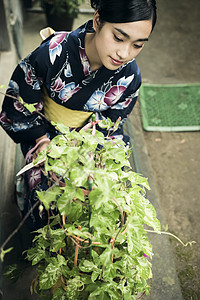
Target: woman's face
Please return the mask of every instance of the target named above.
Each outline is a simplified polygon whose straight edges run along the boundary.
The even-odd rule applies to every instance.
[[[110,70],[114,70],[118,68],[122,65],[130,61],[138,55],[142,49],[145,43],[148,39],[152,29],[152,20],[139,21],[135,22],[123,23],[113,23],[105,22],[102,28],[99,29],[99,15],[95,13],[93,26],[96,32],[94,38],[94,45],[96,54],[95,63],[99,65],[100,68],[103,65]]]

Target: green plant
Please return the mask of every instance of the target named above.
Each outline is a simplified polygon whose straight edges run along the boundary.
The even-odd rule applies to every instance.
[[[152,257],[152,248],[146,234],[144,223],[153,228],[156,232],[160,232],[160,225],[154,208],[145,197],[145,188],[149,188],[147,180],[131,170],[128,158],[131,151],[127,149],[122,141],[107,138],[118,127],[109,120],[100,122],[98,126],[109,129],[106,139],[103,134],[95,129],[95,125],[86,131],[82,129],[78,132],[74,130],[70,132],[69,128],[61,124],[54,124],[61,133],[52,140],[44,152],[40,153],[37,160],[45,159],[44,170],[52,186],[46,191],[38,191],[38,197],[41,201],[40,210],[45,209],[51,216],[47,225],[36,231],[32,246],[27,252],[27,259],[37,266],[37,275],[31,289],[43,296],[48,296],[53,299],[136,299],[137,295],[145,292],[148,293],[149,287],[147,282],[151,275],[151,265],[147,257]]]
[[[60,133],[50,143],[46,150],[40,153],[34,164],[41,160],[45,161],[44,170],[51,184],[50,188],[46,191],[38,191],[39,199],[16,228],[7,238],[0,247],[0,260],[3,261],[5,255],[14,248],[5,249],[6,245],[21,227],[32,210],[41,202],[39,209],[46,210],[49,216],[47,225],[35,232],[35,236],[32,247],[26,252],[27,259],[37,266],[37,275],[31,286],[31,291],[39,293],[42,299],[91,299],[136,299],[139,294],[149,293],[148,279],[152,276],[151,265],[148,259],[152,257],[152,248],[147,237],[146,232],[167,234],[178,240],[184,247],[194,244],[195,241],[184,243],[172,233],[160,231],[160,225],[154,208],[145,197],[145,189],[150,189],[147,180],[138,174],[132,171],[128,160],[131,150],[126,148],[123,142],[109,138],[117,128],[120,120],[114,124],[109,119],[99,122],[100,127],[108,130],[107,138],[100,132],[95,129],[96,123],[93,119],[80,131],[71,131],[62,124],[53,124]],[[15,281],[21,272],[14,264],[8,268],[4,275]],[[0,92],[0,93],[20,101],[22,105],[31,112],[35,111],[48,121],[43,114],[35,109],[36,104],[27,104],[13,96]],[[146,225],[151,227],[155,230],[147,229]],[[1,85],[0,89],[5,87]]]
[[[44,9],[46,4],[51,6],[51,14],[62,15],[60,14],[66,13],[67,16],[75,17],[78,15],[79,7],[84,0],[39,0],[41,1],[41,5]]]

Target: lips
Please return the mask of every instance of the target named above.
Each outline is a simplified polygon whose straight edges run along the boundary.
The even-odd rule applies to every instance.
[[[118,66],[123,64],[123,62],[121,61],[116,60],[111,57],[111,60],[113,64]]]

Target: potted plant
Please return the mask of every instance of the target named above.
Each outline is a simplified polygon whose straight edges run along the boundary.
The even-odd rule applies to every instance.
[[[160,224],[156,216],[155,209],[145,197],[145,188],[149,188],[147,180],[131,170],[128,159],[130,152],[122,141],[109,138],[117,128],[117,124],[113,124],[109,119],[98,124],[109,132],[106,137],[100,132],[95,129],[95,122],[91,121],[89,130],[72,131],[62,124],[53,124],[61,133],[52,140],[44,152],[40,153],[36,161],[45,160],[44,171],[52,186],[46,191],[38,191],[38,197],[41,201],[40,210],[48,212],[49,220],[47,225],[36,231],[32,246],[27,252],[27,259],[37,266],[37,275],[32,285],[32,290],[44,297],[51,299],[137,299],[137,296],[148,292],[149,288],[147,281],[151,276],[151,265],[148,258],[152,258],[152,248],[147,236],[144,224],[153,228],[156,232],[160,232]]]
[[[79,7],[84,0],[39,0],[41,1],[41,5],[45,12],[48,26],[53,28],[53,29],[57,31],[62,30],[71,31],[72,29],[74,17],[75,19],[78,15]]]

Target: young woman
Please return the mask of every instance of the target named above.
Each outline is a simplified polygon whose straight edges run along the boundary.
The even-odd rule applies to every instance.
[[[19,63],[12,76],[6,93],[17,98],[21,97],[25,103],[37,103],[36,110],[44,112],[49,119],[55,121],[61,121],[68,126],[74,128],[81,128],[90,117],[92,113],[96,114],[97,119],[103,119],[108,117],[114,122],[121,116],[121,123],[115,135],[116,138],[123,138],[126,143],[129,138],[123,135],[123,124],[135,105],[141,83],[141,77],[135,58],[140,52],[148,40],[156,22],[156,0],[91,0],[91,5],[95,10],[94,18],[71,33],[63,32],[57,32],[48,38],[34,51]],[[35,152],[27,157],[27,164],[36,157],[39,152],[45,149],[49,142],[57,133],[54,127],[35,112],[31,113],[25,109],[19,101],[13,98],[6,96],[4,101],[0,118],[1,125],[16,143],[20,143],[24,156],[35,146]],[[26,190],[24,208],[24,212],[27,212],[36,200],[36,190],[47,188],[47,183],[39,168],[34,168],[25,174]],[[42,226],[42,217],[36,208],[30,217],[34,229]]]

